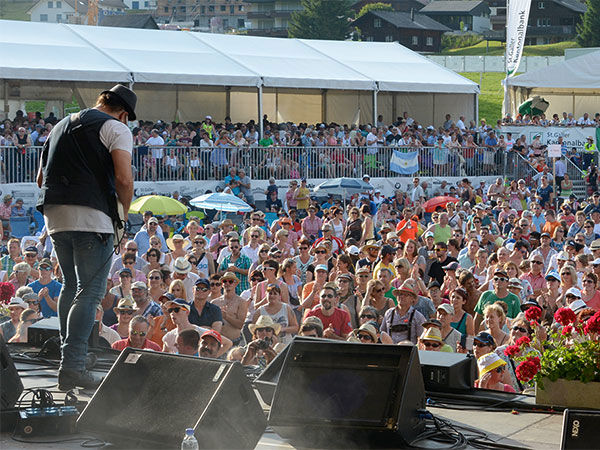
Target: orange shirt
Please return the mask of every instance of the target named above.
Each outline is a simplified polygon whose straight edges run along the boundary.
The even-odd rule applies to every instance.
[[[542,229],[542,232],[546,232],[550,234],[550,237],[553,237],[555,229],[559,227],[561,223],[557,221],[551,222],[546,221]]]
[[[302,292],[302,298],[303,300],[307,298],[313,292],[313,288],[315,283],[316,282],[312,281],[304,285]],[[320,303],[319,298],[318,296],[315,296],[311,305],[310,305],[305,309],[309,310],[316,306]]]
[[[146,337],[158,345],[162,348],[163,344],[162,337],[169,331],[175,328],[175,325],[169,317],[167,317],[162,329],[161,329],[160,325],[165,316],[158,316],[153,318],[153,325],[151,334]]]
[[[418,223],[410,219],[410,227],[405,228],[403,232],[398,235],[401,242],[406,243],[407,240],[410,239],[416,240],[418,231]],[[408,222],[404,219],[398,223],[396,230],[398,232]]]

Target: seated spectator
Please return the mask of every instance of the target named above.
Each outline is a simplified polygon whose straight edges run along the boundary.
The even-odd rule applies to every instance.
[[[5,342],[8,342],[16,333],[18,325],[19,325],[21,316],[24,311],[28,309],[27,303],[18,297],[13,297],[8,304],[7,308],[8,308],[10,315],[10,319],[0,325],[0,333],[3,337]]]
[[[495,352],[491,352],[482,356],[478,359],[479,379],[475,381],[475,387],[506,392],[515,392],[515,390],[509,385],[502,382],[504,371],[506,367],[506,362],[501,359]]]
[[[246,366],[250,365],[254,366],[258,366],[264,369],[275,357],[277,353],[274,347],[278,342],[278,336],[282,327],[269,316],[259,316],[255,323],[250,325],[249,328],[252,335],[252,340],[247,346],[241,363]]]
[[[300,327],[299,335],[307,337],[319,337],[319,338],[323,337],[323,325],[321,321],[318,317],[314,316],[308,316],[302,323]]]
[[[201,335],[200,342],[199,353],[201,357],[210,358],[216,358],[221,353],[223,353],[222,348],[222,336],[215,330],[211,329],[206,331]]]
[[[175,346],[177,350],[177,354],[183,355],[194,356],[199,356],[199,351],[200,335],[197,330],[193,329],[187,329],[182,331],[178,334]]]
[[[149,320],[139,314],[130,320],[129,327],[128,337],[117,341],[112,344],[113,349],[121,351],[127,347],[130,347],[138,349],[145,349],[157,351],[161,351],[161,349],[158,345],[147,338],[150,326]]]
[[[450,347],[445,344],[442,339],[440,329],[437,327],[433,326],[424,329],[418,340],[418,346],[419,350],[436,351],[448,351],[447,349],[445,350],[444,347]]]
[[[28,328],[34,323],[38,320],[36,311],[30,309],[26,309],[20,314],[19,322],[16,328],[15,334],[7,341],[10,343],[27,343],[28,339]]]
[[[109,327],[114,330],[119,334],[120,338],[125,339],[129,335],[130,323],[134,315],[135,311],[135,303],[131,297],[124,297],[120,299],[118,305],[113,309],[117,317],[117,323]]]

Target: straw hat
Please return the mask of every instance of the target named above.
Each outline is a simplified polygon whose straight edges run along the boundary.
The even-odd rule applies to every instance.
[[[180,234],[174,234],[173,236],[167,239],[166,238],[166,243],[170,250],[175,250],[174,240],[175,241],[183,241],[183,247],[186,248],[186,247],[191,245],[191,243],[187,238],[183,239],[185,238]]]
[[[254,333],[257,328],[272,328],[274,331],[274,335],[278,335],[281,329],[281,325],[273,321],[273,319],[269,316],[261,315],[255,324],[250,324],[248,327],[251,333]]]

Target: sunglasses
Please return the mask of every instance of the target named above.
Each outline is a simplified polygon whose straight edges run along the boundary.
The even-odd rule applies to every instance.
[[[360,278],[367,278],[370,276],[367,274],[362,274],[357,276]]]
[[[30,305],[39,305],[40,303],[40,301],[28,301],[26,302]]]
[[[359,316],[361,317],[359,318],[364,319],[376,319],[376,316],[367,314],[363,314]]]
[[[436,348],[440,347],[441,344],[437,343],[425,342],[422,344],[427,348]]]
[[[159,276],[152,276],[147,279],[151,280],[161,280],[161,277]]]
[[[46,266],[42,266],[44,267],[40,267],[40,270],[47,271],[51,271],[52,269],[53,268]]]
[[[259,281],[257,282],[263,281],[263,278],[259,277],[253,277],[252,276],[251,281]]]
[[[359,340],[367,340],[372,342],[373,340],[372,336],[368,334],[358,334],[357,336]]]
[[[332,294],[323,294],[319,297],[323,299],[329,298],[333,298],[335,296]]]
[[[205,241],[203,240],[197,240],[192,243],[196,244],[205,244]]]
[[[260,328],[256,328],[256,332],[260,332],[265,331],[270,332],[274,332],[274,329],[270,327],[262,327]]]
[[[141,337],[145,337],[147,334],[147,332],[135,331],[130,331],[130,334],[134,336],[139,335]]]
[[[209,288],[203,285],[197,285],[199,286],[195,286],[195,290],[199,290],[200,291],[205,292],[209,290]]]
[[[534,264],[538,265],[542,265],[545,264],[541,261],[537,261],[535,260],[531,262]]]
[[[259,238],[259,236],[257,235],[252,235],[249,237],[254,238]]]
[[[118,275],[123,278],[127,278],[127,277],[131,278],[133,276],[130,274],[125,273],[123,274]]]
[[[511,328],[513,329],[511,330],[516,331],[523,333],[527,333],[528,331],[527,329],[522,327],[516,326],[515,326]]]
[[[260,250],[259,253],[268,253],[268,250]]]
[[[301,250],[306,250],[309,248],[305,246],[302,246],[298,248]]]
[[[507,282],[508,280],[508,278],[502,277],[495,277],[494,276],[493,281],[498,282]]]
[[[213,282],[211,282],[210,285],[212,287],[220,287],[221,285],[221,283]]]
[[[119,315],[120,314],[129,315],[133,315],[134,310],[118,310]]]
[[[478,342],[474,341],[476,342],[473,342],[473,345],[480,348],[489,346],[492,345],[488,343]]]
[[[324,254],[327,252],[324,250],[317,250],[316,249],[315,254]]]
[[[178,313],[183,309],[180,307],[171,307],[173,308],[168,308],[167,311],[169,313]]]
[[[227,279],[222,281],[224,283],[230,284],[234,284],[238,281],[236,280],[231,279]]]

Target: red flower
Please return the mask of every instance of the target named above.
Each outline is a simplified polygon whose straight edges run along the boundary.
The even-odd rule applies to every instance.
[[[517,367],[515,372],[517,377],[520,381],[525,382],[531,381],[540,369],[540,363],[539,358],[535,357],[526,360],[520,363]]]
[[[542,315],[542,310],[537,307],[533,306],[529,308],[528,308],[525,313],[525,318],[529,321],[534,321],[536,322],[540,320]]]
[[[0,282],[0,302],[5,303],[9,303],[10,299],[14,296],[15,290],[14,284],[6,282],[2,282],[1,284]]]
[[[576,321],[576,316],[574,312],[569,308],[559,308],[554,315],[554,319],[559,323],[564,326],[566,326]]]
[[[600,334],[600,311],[595,313],[592,317],[588,319],[585,325],[584,330],[586,334],[592,333],[596,333]]]
[[[526,345],[530,343],[531,341],[529,337],[527,336],[523,336],[517,340],[515,344],[517,345],[515,346],[521,347],[522,345]]]
[[[565,336],[570,335],[573,331],[573,326],[571,325],[566,325],[562,330],[562,335]]]
[[[520,347],[517,345],[510,345],[505,348],[504,353],[507,357],[514,357],[518,355],[520,351]]]

